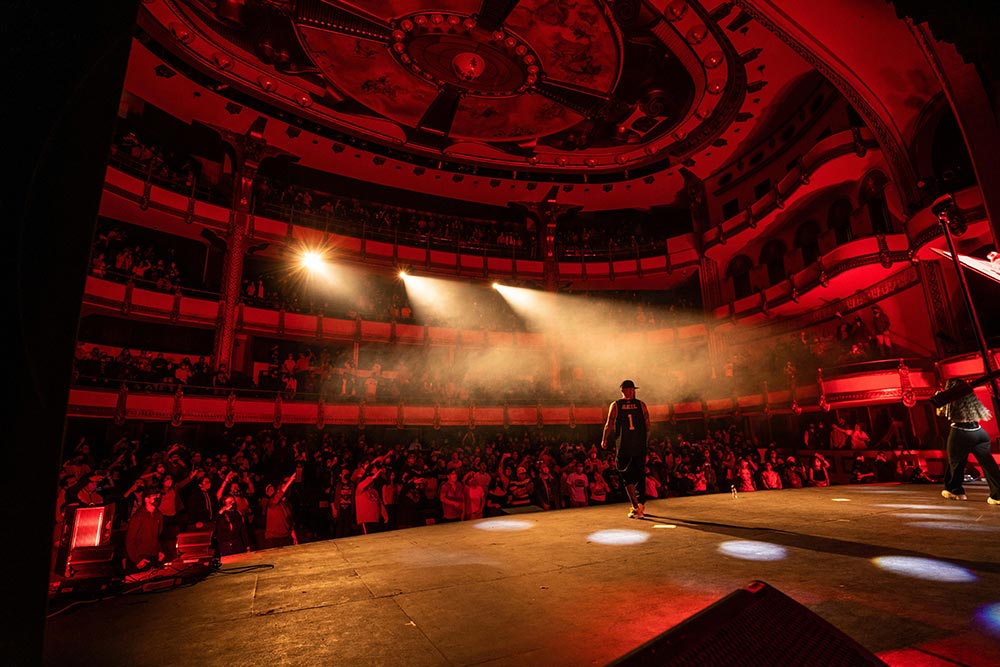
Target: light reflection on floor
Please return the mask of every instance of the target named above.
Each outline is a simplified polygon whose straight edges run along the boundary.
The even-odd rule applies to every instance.
[[[649,539],[649,535],[643,531],[622,529],[609,529],[593,532],[587,538],[588,541],[608,545],[632,545],[642,543]]]
[[[968,569],[943,561],[925,558],[902,556],[884,556],[874,558],[873,563],[881,569],[900,575],[924,580],[951,583],[967,583],[977,581],[977,576]]]
[[[848,490],[853,493],[882,494],[908,494],[919,493],[919,491],[911,490],[890,489],[880,488],[853,488],[853,487]]]
[[[990,634],[1000,638],[1000,602],[984,605],[976,612],[975,617],[977,623],[985,629]]]
[[[924,521],[908,522],[906,525],[913,527],[943,530],[957,530],[973,532],[1000,532],[1000,527],[984,525],[969,522],[953,521],[942,521]]]
[[[875,507],[882,507],[900,509],[920,509],[944,511],[962,511],[968,509],[975,509],[974,507],[958,505],[939,505],[917,504],[887,503],[875,504]]]
[[[508,532],[524,530],[532,528],[534,524],[528,521],[515,519],[487,519],[473,524],[474,527],[481,530],[500,531]]]
[[[975,519],[972,516],[966,517],[957,516],[953,514],[943,514],[927,512],[899,512],[891,514],[893,516],[906,519],[941,520],[959,521],[964,520],[971,521]]]
[[[765,542],[746,540],[734,540],[720,543],[718,550],[722,554],[739,559],[757,561],[772,561],[785,559],[787,555],[787,551],[784,547]]]

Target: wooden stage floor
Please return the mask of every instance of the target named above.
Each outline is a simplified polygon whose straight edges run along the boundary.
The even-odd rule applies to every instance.
[[[154,592],[123,592],[65,607],[54,598],[46,628],[46,665],[198,665],[204,667],[303,665],[417,665],[421,666],[600,665],[609,663],[754,580],[769,584],[832,624],[890,665],[1000,666],[1000,507],[986,504],[986,485],[968,485],[968,502],[947,501],[935,485],[865,485],[662,499],[648,502],[646,520],[629,520],[622,505],[528,513],[327,541],[227,557],[218,571]],[[781,642],[784,629],[775,627],[766,641]]]

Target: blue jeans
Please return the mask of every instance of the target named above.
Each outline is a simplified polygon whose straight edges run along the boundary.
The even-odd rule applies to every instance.
[[[965,430],[952,427],[947,442],[948,466],[943,479],[945,489],[956,494],[964,494],[963,486],[966,462],[970,453],[974,456],[981,467],[988,483],[991,498],[1000,499],[1000,470],[990,451],[990,439],[986,431],[981,427],[974,430]]]

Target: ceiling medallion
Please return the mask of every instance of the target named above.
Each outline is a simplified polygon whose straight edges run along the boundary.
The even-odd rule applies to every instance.
[[[463,52],[456,55],[452,60],[452,67],[457,76],[465,81],[472,81],[480,77],[484,71],[485,65],[484,59],[474,53],[468,52]]]
[[[463,14],[441,12],[432,14],[418,13],[397,19],[393,24],[389,53],[409,71],[439,86],[448,85],[462,89],[470,94],[487,97],[502,97],[520,95],[535,85],[542,78],[538,57],[530,45],[515,34],[503,28],[490,32],[478,30],[475,18]]]

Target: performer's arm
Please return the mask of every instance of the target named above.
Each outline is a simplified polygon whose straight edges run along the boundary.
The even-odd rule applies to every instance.
[[[606,423],[602,435],[601,448],[606,449],[610,441],[614,435],[617,418],[617,402],[612,402],[610,406]]]
[[[647,433],[648,433],[651,427],[651,421],[648,408],[644,401],[640,401],[644,417],[646,429]]]

